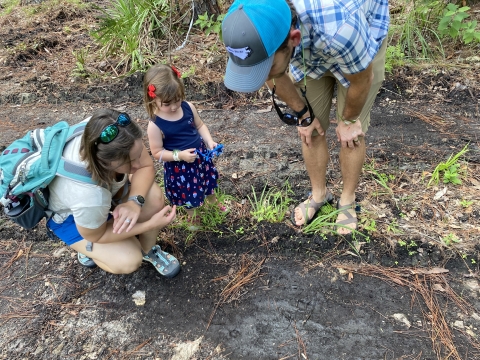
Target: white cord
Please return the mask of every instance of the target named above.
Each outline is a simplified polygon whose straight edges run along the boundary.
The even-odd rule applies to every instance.
[[[188,31],[185,38],[184,42],[178,47],[173,51],[176,51],[181,50],[186,44],[188,37],[189,34],[193,24],[194,14],[195,14],[194,9],[194,1],[192,0],[192,15]]]

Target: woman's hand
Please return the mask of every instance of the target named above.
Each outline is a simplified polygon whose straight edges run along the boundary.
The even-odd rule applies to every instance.
[[[141,212],[141,207],[133,201],[128,201],[124,203],[117,205],[112,213],[114,218],[113,229],[113,233],[117,233],[119,234],[125,231],[127,232],[131,230],[136,223]]]
[[[154,214],[150,220],[154,225],[154,228],[162,229],[175,220],[176,216],[176,204],[172,207],[167,205],[161,210],[158,213]]]
[[[341,146],[344,147],[354,148],[359,145],[359,137],[364,137],[365,135],[362,129],[360,120],[355,122],[355,123],[347,125],[342,121],[340,120],[336,128],[336,132],[338,141],[341,142]]]
[[[180,152],[179,155],[179,159],[189,163],[193,163],[195,160],[197,156],[197,155],[195,152],[195,148],[190,148],[192,149],[187,149]]]

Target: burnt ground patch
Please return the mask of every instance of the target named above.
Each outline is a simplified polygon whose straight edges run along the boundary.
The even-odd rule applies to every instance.
[[[174,59],[175,65],[185,72],[194,61],[199,73],[185,79],[188,99],[195,103],[216,141],[226,144],[224,154],[217,160],[221,190],[234,197],[226,222],[213,231],[192,234],[179,227],[167,228],[158,239],[162,246],[178,255],[182,263],[182,272],[173,280],[162,279],[148,263],[133,274],[118,276],[79,267],[75,253],[59,243],[48,240],[42,224],[32,231],[24,231],[0,217],[0,357],[8,359],[296,359],[479,359],[478,329],[480,325],[479,282],[480,187],[479,168],[479,66],[474,63],[461,63],[454,66],[421,68],[406,66],[387,76],[372,113],[372,124],[367,137],[367,158],[356,198],[360,206],[360,234],[354,239],[329,233],[305,234],[292,226],[288,220],[274,224],[252,220],[248,197],[264,188],[277,188],[288,182],[292,189],[290,210],[310,192],[296,130],[283,126],[271,109],[269,93],[264,89],[255,94],[239,95],[225,89],[221,81],[223,60],[201,61],[206,47],[214,43],[211,38],[203,48],[204,35],[192,34],[191,44]],[[71,77],[75,64],[74,52],[91,44],[88,24],[96,21],[94,12],[57,8],[44,17],[3,19],[0,28],[0,148],[33,127],[46,126],[64,118],[72,124],[89,116],[96,108],[111,107],[127,111],[145,127],[147,123],[141,95],[142,73],[119,78],[108,71],[116,64],[91,58],[85,65],[97,76]],[[462,185],[442,184],[426,187],[435,166],[468,145],[469,150],[461,160]],[[334,122],[327,135],[331,156],[327,176],[329,188],[338,199],[341,189]],[[132,297],[139,291],[145,293],[145,304],[137,306]],[[444,243],[451,233],[461,241]],[[388,190],[378,182],[383,174]]]

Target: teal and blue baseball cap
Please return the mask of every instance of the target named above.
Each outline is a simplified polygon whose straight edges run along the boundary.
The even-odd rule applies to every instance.
[[[286,0],[237,0],[230,7],[222,23],[222,35],[229,57],[224,82],[226,87],[232,90],[240,92],[251,92],[259,90],[267,79],[272,66],[275,52],[287,37],[291,24],[291,12]]]

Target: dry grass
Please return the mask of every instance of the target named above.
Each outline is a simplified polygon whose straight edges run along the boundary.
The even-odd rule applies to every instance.
[[[208,322],[206,329],[208,329],[219,306],[235,301],[239,301],[241,297],[245,295],[249,290],[245,287],[261,276],[260,272],[265,261],[266,257],[263,258],[257,262],[251,260],[247,254],[242,254],[240,262],[240,269],[236,274],[226,275],[222,277],[213,279],[212,281],[229,281],[220,294],[220,298],[217,302]]]
[[[408,288],[413,292],[412,299],[413,302],[419,302],[423,309],[424,319],[424,323],[428,328],[433,347],[438,359],[450,359],[463,360],[456,347],[452,330],[445,318],[445,302],[452,302],[458,310],[466,314],[471,314],[473,310],[468,302],[453,291],[448,282],[447,276],[448,270],[442,268],[424,269],[400,268],[388,268],[365,264],[358,266],[353,266],[345,264],[336,264],[336,268],[342,268],[350,274],[354,273],[380,279],[389,283],[393,286],[400,286]],[[476,349],[480,349],[480,342],[474,337],[464,334],[472,346]]]

